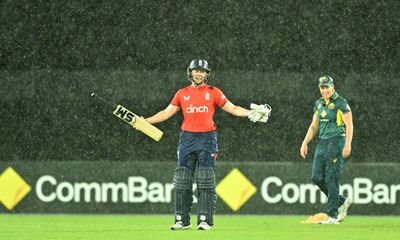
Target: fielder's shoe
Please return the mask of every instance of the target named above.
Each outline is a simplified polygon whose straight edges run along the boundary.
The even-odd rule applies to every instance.
[[[198,230],[210,230],[211,228],[211,226],[206,222],[202,221],[198,226]]]
[[[344,202],[338,209],[338,221],[340,222],[344,220],[344,219],[347,215],[348,208],[349,208],[352,202],[350,198],[346,198]]]
[[[177,221],[177,222],[169,228],[172,230],[184,230],[189,229],[193,226],[191,224],[187,225],[184,225],[182,221]]]
[[[339,222],[337,218],[329,217],[325,220],[318,223],[321,224],[339,224]]]

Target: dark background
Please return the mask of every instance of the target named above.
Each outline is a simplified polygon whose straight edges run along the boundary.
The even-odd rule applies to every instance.
[[[179,129],[182,117],[180,113],[169,121],[156,125],[166,133],[159,144],[111,115],[113,109],[89,96],[94,92],[139,114],[147,117],[166,107],[177,90],[189,84],[186,78],[186,68],[191,60],[198,57],[207,59],[212,69],[210,84],[219,87],[234,104],[248,107],[250,103],[269,103],[273,109],[272,116],[267,124],[254,124],[244,118],[236,118],[219,110],[215,118],[218,128],[220,147],[220,160],[233,161],[296,161],[300,159],[299,148],[311,121],[313,103],[320,95],[317,87],[319,75],[328,73],[334,78],[337,91],[347,99],[352,108],[355,128],[351,161],[360,162],[400,162],[399,119],[400,20],[400,1],[394,1],[184,1],[6,1],[0,1],[0,105],[0,161],[94,160],[175,161]],[[310,146],[312,151],[315,140]]]

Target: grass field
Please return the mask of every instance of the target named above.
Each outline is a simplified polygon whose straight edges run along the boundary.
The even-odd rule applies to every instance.
[[[177,240],[182,239],[188,240],[193,239],[210,239],[227,240],[240,239],[244,240],[259,239],[316,239],[321,240],[330,239],[349,239],[353,240],[360,239],[386,240],[393,239],[399,239],[400,233],[400,217],[383,217],[349,216],[345,221],[338,225],[325,225],[303,224],[299,223],[308,216],[241,216],[217,215],[215,219],[215,227],[210,231],[199,231],[193,226],[192,230],[178,231],[172,231],[168,229],[172,222],[172,217],[168,215],[21,215],[1,214],[0,219],[0,239],[13,240],[27,239],[31,240],[44,239],[54,240],[61,239],[70,239],[77,240],[81,239],[90,240],[112,239],[119,240],[150,239],[154,240],[171,239]],[[196,222],[193,217],[192,223]]]

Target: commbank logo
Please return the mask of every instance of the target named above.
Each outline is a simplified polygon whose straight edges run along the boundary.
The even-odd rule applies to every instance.
[[[12,210],[31,190],[31,188],[27,182],[11,167],[8,167],[0,176],[0,201],[8,210]]]

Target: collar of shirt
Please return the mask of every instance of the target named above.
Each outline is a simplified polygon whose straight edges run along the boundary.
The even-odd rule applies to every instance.
[[[339,96],[337,92],[335,91],[329,99],[329,103],[331,100],[334,100]],[[324,99],[322,96],[320,99],[322,103],[324,103]]]
[[[204,84],[198,87],[194,87],[192,84],[188,86],[190,87],[190,88],[199,90],[205,88],[206,88],[210,85],[208,85],[204,83]]]

